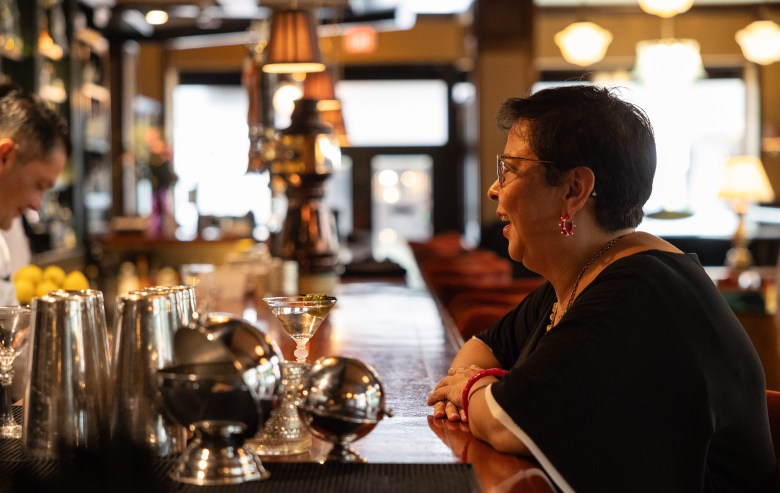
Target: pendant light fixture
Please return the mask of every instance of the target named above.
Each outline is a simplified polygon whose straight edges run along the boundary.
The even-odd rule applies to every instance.
[[[266,50],[267,55],[262,70],[268,73],[299,73],[320,72],[326,70],[322,60],[315,23],[311,11],[297,8],[293,5],[291,9],[281,10],[274,10],[271,17],[270,36]]]
[[[613,38],[612,33],[592,22],[576,22],[571,24],[554,36],[554,41],[561,51],[562,55],[567,62],[585,67],[601,61],[605,56],[607,49]]]
[[[753,22],[736,33],[735,38],[740,47],[745,58],[749,61],[763,65],[768,65],[775,62],[780,61],[780,25],[770,20],[761,20]]]
[[[662,18],[670,18],[689,10],[693,4],[693,0],[639,0],[639,4],[642,10],[650,14],[658,16]]]
[[[661,18],[661,39],[655,39],[639,41],[636,45],[636,61],[634,71],[636,77],[648,86],[682,87],[689,84],[698,79],[706,76],[701,56],[699,42],[693,39],[675,37],[673,18]]]
[[[318,101],[317,108],[320,112],[323,111],[340,108],[340,103],[335,94],[334,83],[329,70],[325,70],[321,72],[316,72],[307,74],[303,85],[303,97],[309,99],[314,99]]]
[[[679,86],[689,84],[704,75],[704,70],[700,52],[700,44],[695,40],[669,37],[669,38],[639,41],[636,46],[637,55],[635,68],[636,76],[647,85],[656,86]]]
[[[330,70],[326,69],[325,71],[312,73],[307,74],[303,86],[303,98],[317,100],[317,109],[320,115],[320,119],[331,126],[334,134],[337,138],[340,147],[344,147],[349,145],[349,141],[346,130],[340,101],[335,94],[335,88],[332,76]]]

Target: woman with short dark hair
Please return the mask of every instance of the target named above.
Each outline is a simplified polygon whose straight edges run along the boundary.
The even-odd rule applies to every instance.
[[[467,421],[473,434],[501,451],[533,455],[561,490],[587,492],[764,491],[775,480],[776,464],[769,431],[763,370],[749,338],[694,254],[685,254],[656,236],[635,231],[651,191],[656,159],[654,136],[649,120],[641,109],[620,99],[613,90],[585,85],[573,85],[540,91],[526,98],[508,99],[500,109],[499,124],[509,132],[505,148],[497,160],[497,178],[487,193],[496,203],[510,257],[549,280],[498,322],[463,345],[449,371],[429,397],[436,418]]]

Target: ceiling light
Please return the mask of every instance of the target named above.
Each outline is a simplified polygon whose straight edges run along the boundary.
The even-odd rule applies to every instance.
[[[325,65],[323,64],[315,24],[310,11],[303,9],[290,9],[288,10],[274,10],[271,17],[270,36],[266,49],[266,61],[261,70],[270,73],[317,72],[325,71]]]
[[[693,4],[693,0],[639,0],[639,4],[644,12],[664,18],[670,18],[689,10]]]
[[[570,63],[581,66],[589,66],[602,60],[613,37],[609,31],[591,22],[576,22],[555,34],[554,41],[558,46],[565,60]]]
[[[780,26],[772,21],[765,20],[753,22],[736,33],[735,38],[742,50],[744,57],[749,61],[763,65],[767,65],[775,62],[780,61]]]
[[[151,10],[146,13],[145,18],[148,23],[153,26],[158,25],[162,25],[168,22],[169,17],[167,12],[160,10]]]
[[[704,71],[698,42],[692,39],[666,38],[654,40],[639,41],[636,46],[637,53],[635,71],[637,78],[647,85],[678,86],[688,84],[704,75]]]

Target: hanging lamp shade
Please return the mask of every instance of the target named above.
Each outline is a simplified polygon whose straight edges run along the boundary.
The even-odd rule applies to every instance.
[[[318,100],[317,108],[320,112],[338,109],[340,109],[340,103],[335,94],[333,79],[329,71],[327,70],[320,72],[315,72],[307,74],[303,85],[303,97]]]
[[[591,22],[576,22],[568,26],[554,36],[554,41],[561,51],[562,55],[567,62],[581,66],[589,66],[602,60],[613,37],[609,31]]]
[[[340,100],[336,99],[335,88],[330,71],[326,70],[321,72],[309,73],[304,81],[303,97],[309,99],[317,99],[317,109],[320,114],[320,119],[331,126],[334,134],[337,138],[340,147],[349,146],[349,142],[344,121]]]
[[[262,68],[264,72],[271,73],[321,72],[325,70],[319,47],[315,24],[310,11],[303,9],[290,9],[288,10],[276,10],[272,13],[269,39],[266,49],[266,61]]]
[[[687,11],[690,9],[694,2],[693,0],[639,0],[640,8],[647,13],[664,18],[670,18]]]
[[[780,61],[780,25],[770,20],[762,20],[753,22],[736,33],[735,38],[737,42],[740,46],[744,56],[749,61],[763,65],[768,65],[775,62]]]
[[[346,147],[350,145],[348,136],[344,121],[343,114],[338,100],[334,100],[339,104],[337,108],[325,110],[320,110],[320,119],[325,123],[331,125],[334,134],[337,138],[340,147]]]
[[[699,43],[692,39],[670,38],[647,40],[638,42],[636,46],[637,53],[635,71],[638,78],[646,85],[676,87],[691,83],[705,74],[700,53]]]

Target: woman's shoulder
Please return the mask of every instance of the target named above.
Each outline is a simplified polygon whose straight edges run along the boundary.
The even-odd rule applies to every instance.
[[[618,268],[644,268],[649,269],[662,267],[666,267],[679,272],[679,269],[688,270],[704,271],[703,267],[695,253],[674,252],[665,250],[653,249],[647,249],[620,258],[611,264]]]
[[[666,266],[676,269],[690,269],[703,270],[696,254],[685,253],[670,243],[656,236],[642,232],[631,233],[624,241],[619,253],[610,265],[619,268],[627,269],[632,268],[649,268]]]

